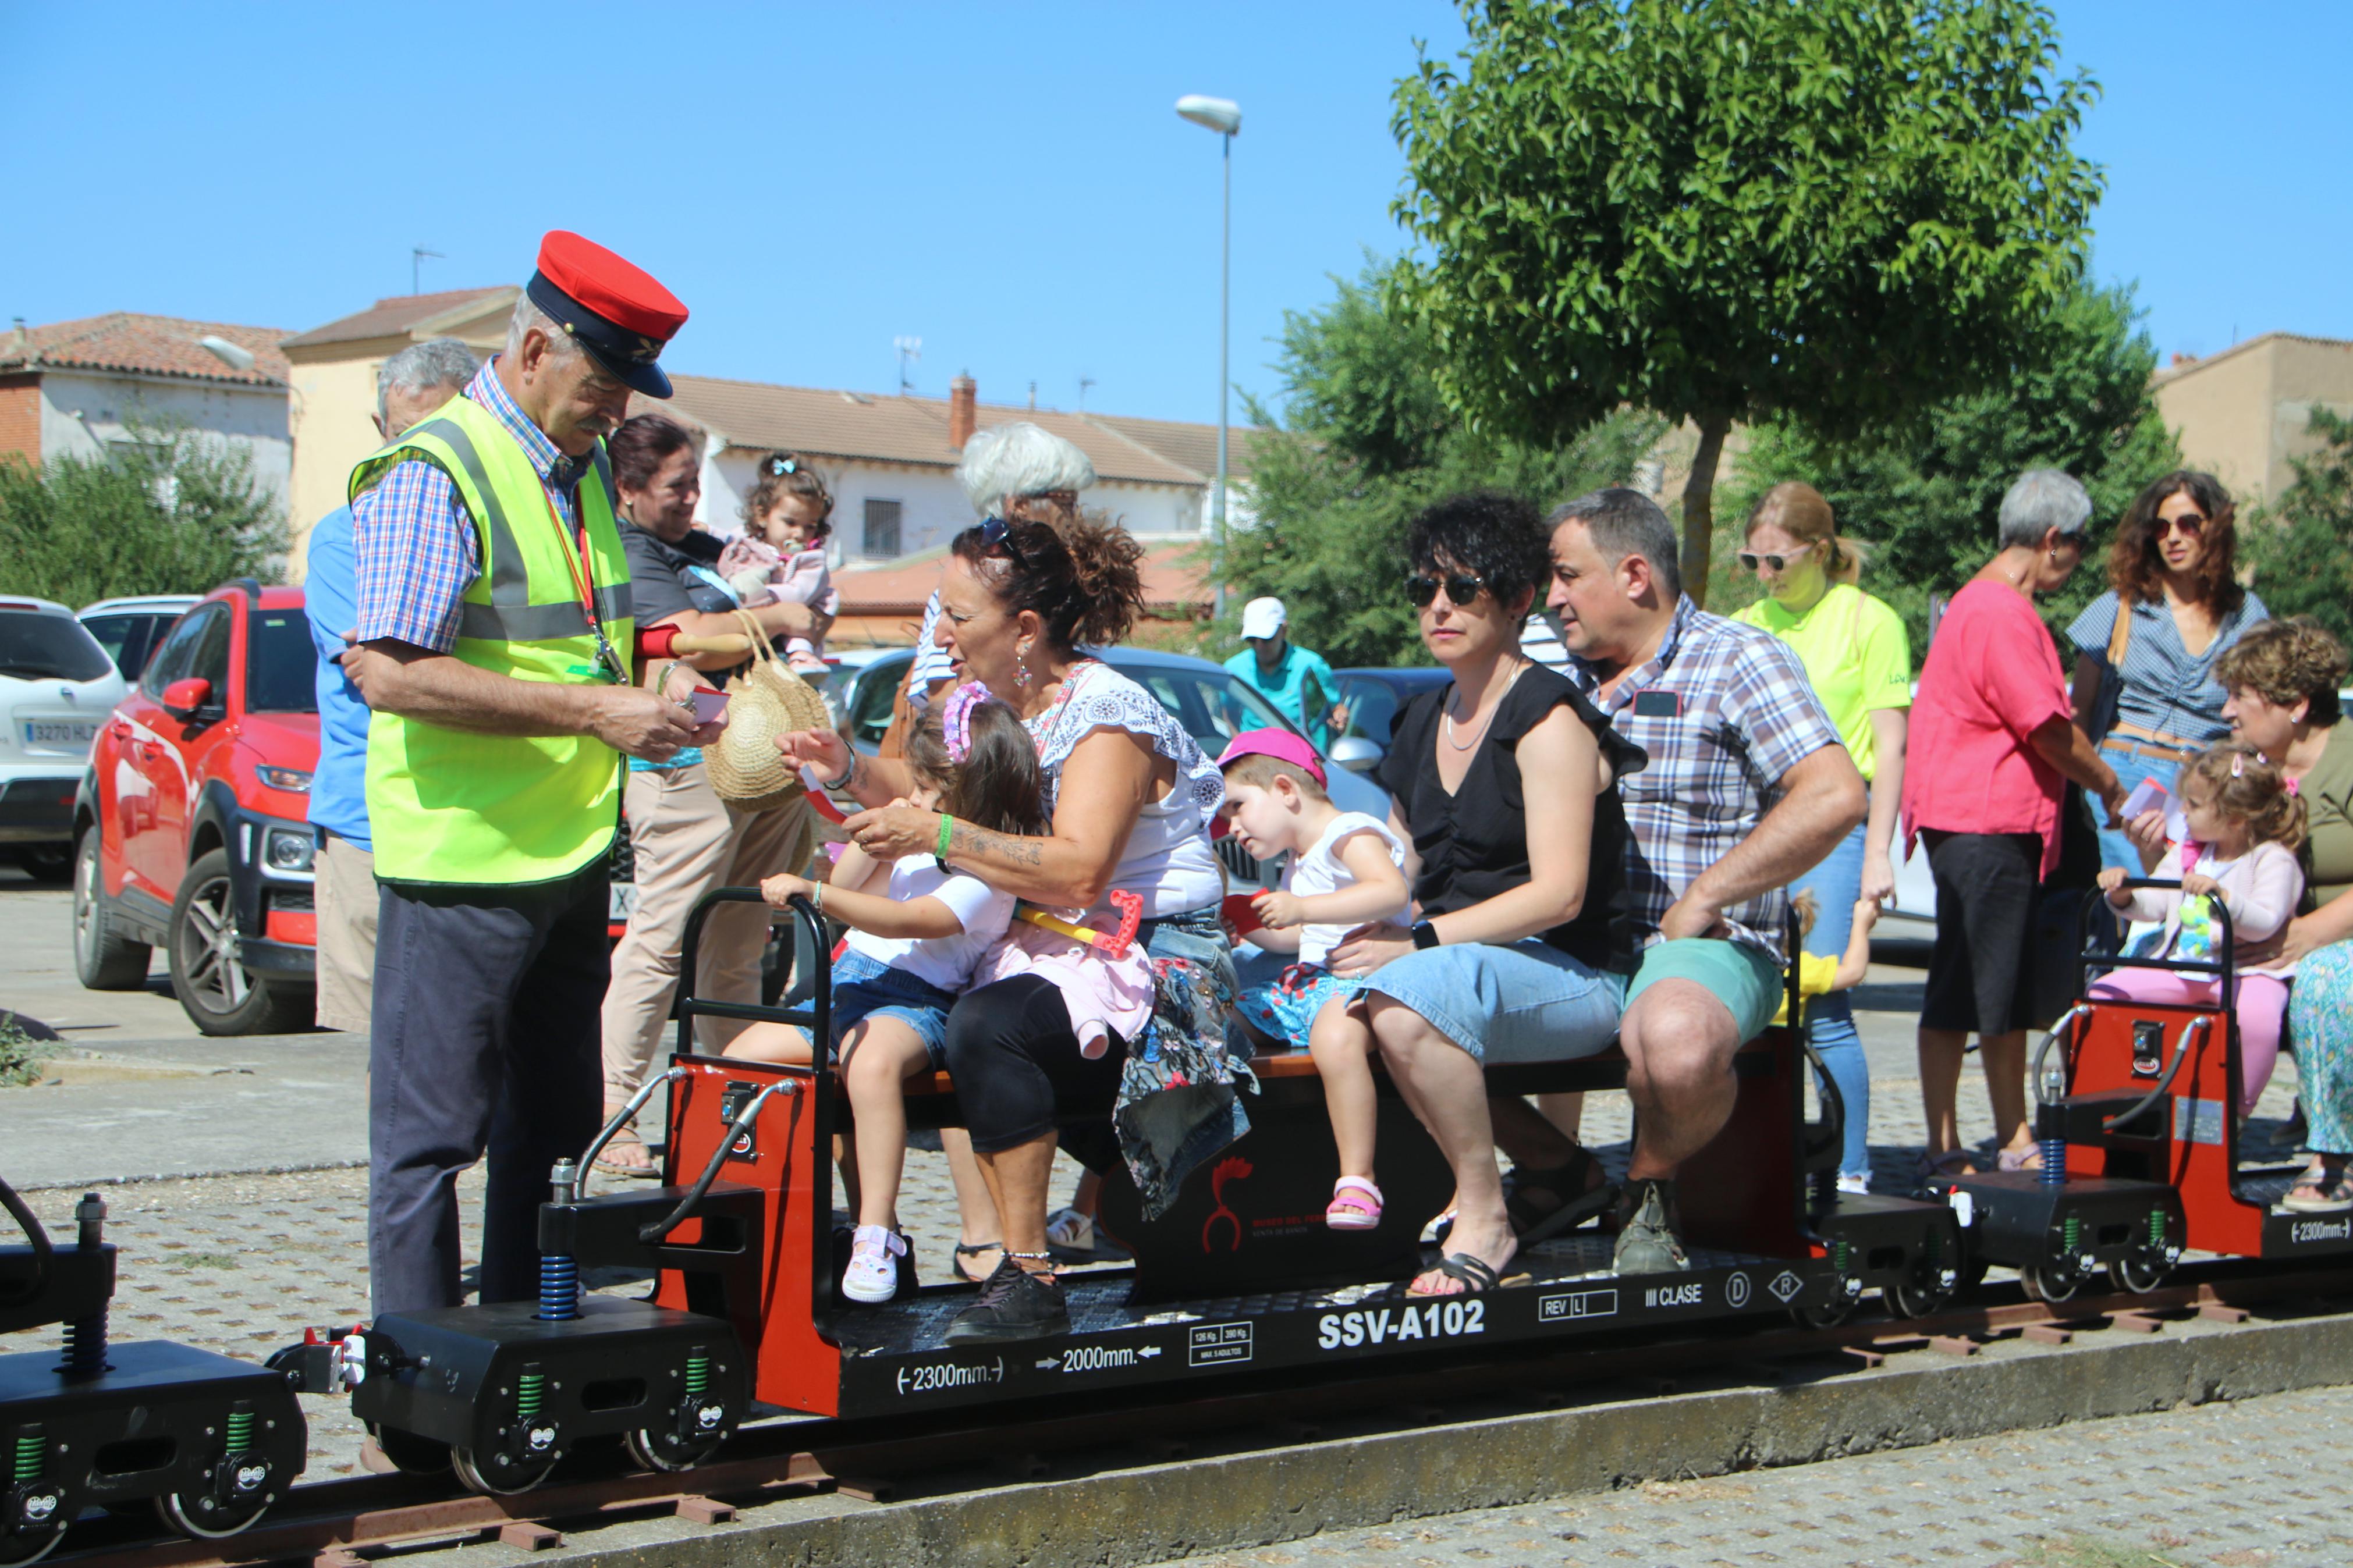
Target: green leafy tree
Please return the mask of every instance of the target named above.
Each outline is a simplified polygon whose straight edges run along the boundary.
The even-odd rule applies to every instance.
[[[2353,421],[2316,405],[2311,412],[2307,431],[2324,444],[2311,458],[2290,459],[2295,478],[2266,514],[2241,518],[2241,538],[2254,566],[2255,585],[2274,616],[2312,615],[2341,639],[2353,645]]]
[[[141,440],[107,458],[60,457],[38,468],[20,460],[0,460],[0,559],[7,563],[7,587],[75,605],[114,595],[206,592],[227,578],[276,574],[289,540],[277,502],[259,489],[248,449],[183,430],[140,431]]]
[[[2182,463],[2178,446],[2159,414],[2150,382],[2158,353],[2137,321],[2129,289],[2078,287],[2064,299],[2031,358],[2019,359],[1984,390],[1939,402],[1900,424],[1853,441],[1828,441],[1794,418],[1757,427],[1725,489],[1731,521],[1715,563],[1721,603],[1741,604],[1756,597],[1756,580],[1734,567],[1740,521],[1771,484],[1797,479],[1816,486],[1831,504],[1841,532],[1864,541],[1871,555],[1863,583],[1905,616],[1916,658],[1925,651],[1928,597],[1954,592],[1996,551],[2000,497],[2021,471],[2037,467],[2059,468],[2084,483],[2094,501],[2094,550],[2065,589],[2045,603],[2046,613],[2066,620],[2106,586],[2105,541],[2140,487]]]
[[[1287,313],[1279,363],[1287,387],[1282,421],[1253,401],[1250,493],[1257,526],[1230,533],[1222,569],[1234,603],[1268,594],[1286,600],[1293,639],[1341,665],[1427,664],[1415,617],[1402,593],[1407,530],[1415,512],[1445,495],[1482,488],[1510,489],[1545,506],[1604,485],[1624,482],[1662,429],[1658,419],[1627,412],[1613,415],[1557,447],[1540,447],[1465,428],[1435,392],[1435,349],[1429,333],[1384,309],[1380,268],[1370,265],[1360,282],[1339,281],[1336,300],[1318,311]],[[1219,629],[1229,652],[1238,630],[1230,622]]]
[[[1423,249],[1419,265],[1399,274],[1398,300],[1436,339],[1442,391],[1483,428],[1551,447],[1626,405],[1694,424],[1700,439],[1684,504],[1684,579],[1704,595],[1711,543],[1713,480],[1733,425],[1789,418],[1830,437],[1850,435],[1985,381],[2033,339],[2083,268],[2088,220],[2102,178],[2070,145],[2096,86],[2084,75],[2061,79],[2052,16],[2028,0],[1493,0],[1462,6],[1470,41],[1459,66],[1427,58],[1396,89],[1393,128],[1407,156],[1409,185],[1394,210]]]

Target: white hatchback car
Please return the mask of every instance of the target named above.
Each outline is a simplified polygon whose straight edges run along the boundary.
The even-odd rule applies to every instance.
[[[0,852],[8,853],[36,879],[64,881],[71,868],[73,801],[99,729],[126,694],[126,683],[114,661],[67,605],[29,597],[0,597],[0,710],[5,710],[5,729],[0,731]]]

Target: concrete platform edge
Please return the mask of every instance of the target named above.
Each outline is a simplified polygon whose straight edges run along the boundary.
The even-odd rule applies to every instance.
[[[271,1175],[301,1174],[309,1172],[367,1168],[367,1159],[283,1163],[223,1170],[210,1169],[200,1172],[168,1172],[91,1176],[79,1179],[45,1181],[37,1184],[16,1184],[16,1191],[26,1194],[112,1187],[155,1183],[197,1181]]]
[[[1188,1554],[1253,1549],[1344,1529],[1605,1490],[1649,1480],[1703,1477],[2340,1384],[2353,1377],[2353,1318],[2333,1316],[1964,1362],[1918,1353],[1873,1371],[1787,1385],[1745,1386],[1588,1405],[870,1505],[844,1499],[816,1500],[782,1521],[755,1516],[688,1538],[561,1552],[535,1559],[613,1568],[836,1568],[888,1562],[895,1568],[1126,1568]]]

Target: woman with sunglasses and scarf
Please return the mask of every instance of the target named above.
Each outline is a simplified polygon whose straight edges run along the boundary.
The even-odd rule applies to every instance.
[[[1402,1096],[1447,1158],[1458,1186],[1442,1261],[1410,1282],[1413,1296],[1470,1294],[1499,1285],[1524,1244],[1582,1222],[1608,1206],[1615,1192],[1591,1153],[1519,1099],[1488,1099],[1483,1065],[1576,1059],[1605,1049],[1615,1035],[1633,957],[1613,935],[1613,910],[1623,873],[1627,827],[1614,780],[1643,766],[1642,752],[1620,738],[1567,679],[1521,652],[1522,626],[1549,570],[1547,531],[1535,507],[1492,491],[1450,498],[1424,510],[1410,523],[1403,595],[1415,610],[1423,644],[1453,679],[1401,708],[1377,779],[1393,795],[1391,827],[1413,845],[1416,920],[1359,927],[1329,953],[1335,974],[1368,976],[1351,1008]],[[1516,1163],[1508,1198],[1495,1166],[1499,1143]]]
[[[2235,579],[2234,506],[2227,489],[2210,474],[2178,469],[2146,486],[2126,511],[2109,555],[2110,589],[2091,603],[2068,629],[2077,651],[2072,689],[2074,717],[2128,794],[2147,778],[2168,785],[2180,766],[2206,746],[2229,736],[2225,691],[2214,677],[2216,663],[2246,629],[2269,617],[2261,599]],[[2105,826],[2099,834],[2102,863],[2140,874],[2164,848],[2161,812],[2150,810],[2137,824]]]
[[[1869,789],[1869,816],[1810,872],[1789,884],[1792,896],[1810,890],[1820,912],[1805,942],[1807,952],[1837,959],[1844,954],[1859,900],[1884,901],[1895,889],[1891,847],[1902,795],[1912,674],[1905,630],[1894,611],[1857,585],[1863,559],[1857,542],[1838,537],[1831,508],[1817,489],[1800,481],[1772,486],[1751,512],[1740,566],[1755,574],[1767,595],[1733,616],[1788,643],[1805,666],[1809,680]],[[1834,993],[1816,998],[1806,1010],[1809,1038],[1837,1082],[1845,1107],[1844,1146],[1837,1181],[1842,1192],[1866,1192],[1871,1177],[1867,1141],[1871,1087],[1867,1061],[1846,994]]]
[[[1118,525],[1078,511],[1075,498],[1095,477],[1082,451],[1033,424],[982,431],[967,444],[958,477],[987,521],[955,536],[944,570],[937,638],[960,681],[976,681],[1021,717],[1038,748],[1051,828],[1035,836],[990,831],[944,814],[891,805],[908,786],[903,763],[852,756],[838,734],[821,731],[778,738],[780,750],[866,806],[845,826],[862,850],[881,860],[927,853],[1000,890],[1108,933],[1134,909],[1156,973],[1153,1015],[1143,1037],[1087,1057],[1061,993],[1046,975],[1020,974],[968,992],[950,1013],[945,1050],[971,1143],[1002,1225],[1003,1258],[946,1335],[953,1344],[1024,1340],[1067,1331],[1070,1321],[1048,1251],[1049,1180],[1062,1121],[1113,1117],[1147,1218],[1164,1209],[1188,1172],[1246,1126],[1233,1093],[1238,1069],[1223,1057],[1225,1016],[1238,986],[1219,911],[1225,883],[1208,833],[1225,791],[1221,773],[1166,708],[1141,687],[1081,650],[1122,640],[1142,606],[1141,547]],[[1108,1163],[1111,1128],[1098,1121],[1077,1152],[1091,1164]]]

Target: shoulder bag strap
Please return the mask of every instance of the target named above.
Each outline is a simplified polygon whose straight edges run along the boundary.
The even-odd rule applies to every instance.
[[[2130,642],[2132,605],[2119,594],[2115,623],[2106,648],[2106,662],[2120,677]]]

